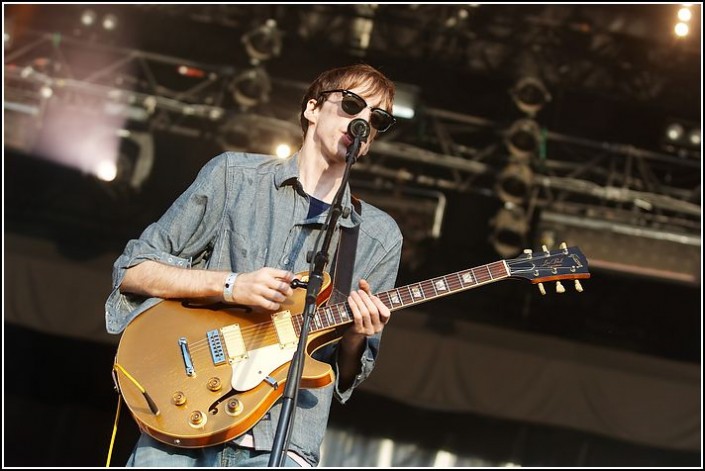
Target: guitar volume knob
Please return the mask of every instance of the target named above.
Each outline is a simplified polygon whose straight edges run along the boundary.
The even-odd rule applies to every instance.
[[[235,416],[239,415],[242,412],[243,408],[242,402],[236,398],[230,398],[226,404],[226,412],[228,415]]]
[[[200,411],[196,410],[190,414],[189,419],[189,425],[196,428],[200,427],[206,423],[207,419],[206,415]]]
[[[184,393],[180,391],[176,391],[172,396],[172,400],[175,405],[180,406],[184,405],[186,402],[186,397]]]
[[[219,377],[213,377],[208,380],[207,384],[207,388],[211,391],[215,392],[219,391],[222,387],[222,383]]]

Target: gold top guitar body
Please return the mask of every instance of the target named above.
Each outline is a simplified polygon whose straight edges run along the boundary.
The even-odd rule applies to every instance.
[[[282,305],[283,310],[276,313],[254,313],[242,308],[220,305],[217,309],[194,307],[179,301],[165,300],[134,319],[123,333],[116,356],[117,376],[122,396],[142,430],[157,440],[179,447],[200,447],[222,443],[239,436],[256,424],[283,393],[290,362],[297,346],[299,327],[293,326],[305,306],[305,290],[300,289]],[[314,350],[337,338],[335,325],[309,334],[301,384],[305,388],[323,387],[331,383],[334,377],[331,367],[309,357]],[[330,291],[330,277],[326,274],[319,300],[327,301]],[[146,397],[150,398],[158,412],[153,411]]]

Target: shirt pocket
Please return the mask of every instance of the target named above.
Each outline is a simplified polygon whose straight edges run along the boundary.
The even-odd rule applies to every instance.
[[[213,262],[220,268],[240,272],[256,270],[265,266],[268,249],[261,245],[260,238],[255,235],[227,228],[224,232],[222,237],[216,243],[215,255]]]

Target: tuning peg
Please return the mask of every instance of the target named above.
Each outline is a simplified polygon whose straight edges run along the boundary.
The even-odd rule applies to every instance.
[[[563,250],[567,249],[567,244],[565,242],[561,242],[561,244],[559,246],[560,249]]]
[[[545,289],[543,285],[543,283],[538,283],[538,287],[540,292],[542,295],[546,295],[546,293]]]
[[[561,294],[565,292],[565,288],[564,287],[560,281],[557,281],[556,284],[556,292],[560,294]]]
[[[533,250],[529,248],[525,249],[523,251],[524,255],[525,254],[529,257],[527,258],[531,258],[533,253]]]
[[[542,249],[545,253],[549,254],[550,252],[546,245],[542,245]]]
[[[583,292],[583,288],[581,284],[578,279],[575,279],[575,290],[578,292]]]

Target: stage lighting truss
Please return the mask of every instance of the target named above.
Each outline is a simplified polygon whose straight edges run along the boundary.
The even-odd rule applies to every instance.
[[[530,116],[517,120],[508,130],[500,123],[486,118],[424,106],[423,112],[376,140],[370,157],[357,163],[353,170],[381,178],[398,185],[414,185],[442,191],[471,192],[510,201],[503,192],[516,182],[519,187],[531,180],[530,197],[525,207],[540,210],[547,209],[588,219],[599,213],[629,225],[700,235],[701,229],[701,159],[651,151],[620,143],[600,142],[543,129]],[[272,84],[290,90],[305,90],[306,85],[268,77],[262,68],[242,69],[209,66],[183,59],[134,50],[119,50],[66,37],[58,45],[53,34],[35,34],[10,39],[11,48],[5,54],[5,144],[22,149],[31,148],[36,142],[48,104],[65,101],[116,117],[127,117],[127,123],[156,130],[209,139],[218,135],[212,131],[226,120],[230,96],[222,92],[230,87],[235,101],[251,115],[277,117],[296,127],[296,134],[300,140],[300,129],[291,116],[298,116],[298,109],[279,109],[272,99],[261,110],[253,105],[263,103]],[[114,59],[82,75],[66,76],[63,72],[76,69],[66,60],[83,48]],[[529,168],[504,169],[508,161],[525,163]],[[184,88],[175,90],[173,86],[173,74],[180,76]],[[47,60],[55,61],[60,67],[40,67]],[[52,88],[51,98],[41,95],[43,87]],[[699,147],[687,155],[701,156]],[[506,192],[514,196],[523,194],[523,190]],[[693,132],[692,138],[699,142],[699,132]],[[686,129],[677,136],[688,136]]]

